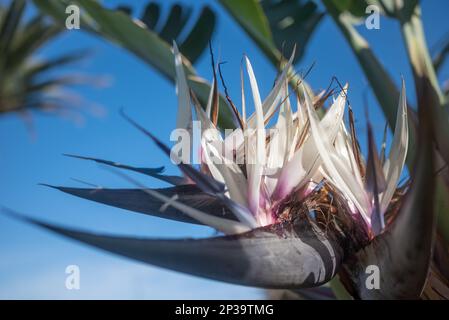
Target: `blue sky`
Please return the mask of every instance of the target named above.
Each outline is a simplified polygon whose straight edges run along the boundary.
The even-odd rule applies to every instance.
[[[139,60],[122,49],[75,29],[67,33],[42,52],[43,56],[51,56],[81,48],[95,48],[95,55],[87,62],[69,70],[111,77],[113,81],[109,87],[101,89],[83,87],[76,90],[84,99],[101,105],[107,113],[101,117],[86,115],[83,123],[79,124],[53,117],[35,115],[36,138],[31,137],[21,120],[15,115],[0,116],[0,205],[49,221],[95,231],[126,235],[157,237],[203,237],[213,235],[213,231],[208,228],[166,221],[90,202],[38,185],[42,182],[59,185],[81,186],[74,178],[109,187],[121,187],[130,186],[126,182],[92,163],[64,157],[63,152],[103,158],[140,166],[166,166],[169,173],[176,171],[156,147],[117,114],[123,106],[131,116],[167,142],[176,120],[176,97],[173,85]],[[205,280],[145,265],[99,251],[62,238],[0,215],[0,298],[48,298],[67,299],[90,298],[133,299],[262,298],[264,293],[260,290]],[[303,60],[297,65],[298,69],[307,69],[312,63],[317,62],[308,80],[314,89],[326,88],[334,75],[344,82],[349,82],[351,104],[360,120],[357,125],[361,138],[365,137],[364,126],[363,95],[368,93],[370,116],[379,139],[385,123],[361,70],[348,46],[330,18],[326,17],[312,38]],[[244,52],[250,57],[263,95],[267,93],[272,85],[276,71],[247,36],[214,1],[178,1],[190,4],[198,11],[202,4],[209,3],[218,13],[218,24],[212,45],[227,63],[223,69],[231,95],[238,97],[240,60]],[[402,74],[405,78],[410,101],[414,102],[412,78],[397,23],[382,17],[380,30],[367,30],[360,26],[360,32],[368,38],[374,49],[398,84]],[[428,43],[435,44],[449,29],[446,15],[449,10],[449,1],[423,1],[423,16]],[[65,288],[65,267],[72,264],[79,265],[81,272],[81,289],[70,291]],[[209,79],[211,75],[209,56],[205,53],[195,66],[199,74]],[[107,0],[105,4],[112,7],[120,3],[129,2],[140,11],[146,1]],[[148,186],[163,186],[159,181],[142,179]],[[441,73],[441,79],[449,79],[449,69],[447,64]],[[162,1],[165,8],[176,1]]]

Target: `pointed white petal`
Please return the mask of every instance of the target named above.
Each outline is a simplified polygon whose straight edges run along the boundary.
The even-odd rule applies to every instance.
[[[296,96],[297,102],[297,118],[299,122],[299,127],[302,128],[306,125],[307,117],[307,112],[304,107],[301,103],[300,101],[300,97],[298,95]]]
[[[210,119],[211,118],[207,115],[207,111],[204,111],[199,105],[195,104],[194,104],[197,120],[199,120],[201,123],[201,127],[202,131],[203,131],[207,129],[217,129]]]
[[[246,114],[246,105],[244,87],[244,82],[243,69],[242,67],[240,71],[241,81],[241,95],[242,113],[242,121],[244,125],[244,128],[246,128],[247,117]]]
[[[335,145],[336,154],[345,165],[349,171],[353,173],[355,178],[362,189],[364,185],[355,156],[353,151],[350,137],[347,132],[344,122],[342,122],[334,145]]]
[[[236,221],[218,217],[210,215],[197,209],[191,207],[181,202],[177,201],[175,197],[169,197],[159,192],[154,189],[149,189],[147,188],[139,182],[128,176],[122,176],[126,179],[140,188],[144,192],[149,195],[165,203],[165,207],[169,205],[177,209],[203,224],[211,227],[226,234],[237,234],[242,232],[246,232],[251,230],[251,228],[241,223]]]
[[[385,212],[392,198],[397,186],[398,181],[400,178],[407,154],[409,133],[408,128],[406,97],[405,84],[402,80],[402,88],[399,103],[394,135],[388,160],[383,168],[387,183],[387,187],[385,191],[381,196],[381,213]]]
[[[187,129],[191,127],[192,119],[192,114],[190,104],[190,95],[184,71],[181,55],[175,42],[173,40],[173,47],[175,59],[176,79],[177,86],[178,104],[178,108],[177,121],[176,128]]]
[[[269,151],[266,170],[270,170],[270,175],[265,177],[265,183],[267,187],[268,195],[272,194],[276,186],[278,178],[278,174],[284,165],[288,157],[291,145],[290,133],[292,129],[292,119],[290,106],[288,98],[288,83],[285,83],[283,89],[284,93],[280,98],[285,101],[281,106],[279,111],[278,120],[275,126],[271,131],[269,147]]]
[[[221,153],[214,146],[203,139],[202,144],[204,151],[204,155],[207,159],[207,163],[210,170],[215,179],[219,181],[222,180],[226,186],[227,192],[232,200],[244,206],[247,206],[247,190],[246,192],[247,182],[245,177],[238,165],[225,159]]]
[[[211,111],[213,96],[215,81],[215,77],[212,81],[210,92],[209,94],[207,103],[206,108],[206,114],[209,119],[210,119],[211,115]]]
[[[255,142],[255,162],[251,165],[251,169],[248,173],[249,186],[248,187],[249,206],[254,215],[257,215],[259,208],[260,192],[261,180],[266,159],[265,142],[266,137],[265,134],[264,119],[261,99],[255,75],[249,59],[245,56],[247,71],[250,82],[254,102],[255,110],[255,127],[256,131]],[[252,127],[250,123],[251,129]]]
[[[330,178],[338,188],[347,198],[349,200],[353,202],[359,210],[363,218],[369,223],[370,221],[368,214],[369,204],[364,194],[364,190],[360,190],[356,180],[349,170],[348,171],[343,162],[336,156],[335,149],[321,129],[318,121],[318,117],[312,106],[310,98],[306,92],[304,92],[306,105],[310,124],[311,135]]]
[[[267,97],[263,102],[262,107],[264,120],[269,118],[273,115],[277,108],[277,104],[279,99],[279,95],[281,91],[283,85],[287,77],[292,65],[295,53],[294,49],[293,52],[289,60],[285,66],[281,74],[276,81],[273,88]],[[256,121],[256,116],[254,113],[248,120],[249,125],[254,126]]]
[[[284,89],[285,93],[284,94],[285,108],[281,113],[284,119],[285,127],[285,137],[286,141],[285,150],[282,152],[284,156],[283,165],[287,162],[289,158],[290,150],[296,148],[293,144],[293,139],[295,134],[296,126],[293,121],[293,115],[290,102],[288,84],[287,79],[285,82]]]
[[[198,105],[194,104],[196,114],[197,118],[201,123],[201,140],[205,138],[212,144],[214,145],[216,149],[221,150],[223,149],[223,140],[220,132],[207,115],[205,111]],[[204,158],[204,149],[202,146],[201,150],[202,158]],[[225,182],[220,180],[216,176],[215,179],[221,182]]]
[[[275,197],[281,199],[289,194],[294,188],[301,187],[306,183],[313,178],[319,182],[321,176],[317,176],[321,161],[317,147],[315,144],[314,140],[309,137],[300,148],[295,153],[289,162],[283,168],[279,178],[275,193]],[[344,95],[341,95],[329,109],[319,124],[320,128],[320,134],[326,137],[326,141],[334,141],[340,127],[340,123],[342,122],[344,113],[345,101]],[[307,94],[307,96],[310,101],[310,97]]]
[[[225,146],[230,151],[228,152],[233,151],[237,152],[242,144],[243,146],[244,140],[243,131],[239,128],[238,128],[234,130],[227,136],[226,136],[224,140]]]

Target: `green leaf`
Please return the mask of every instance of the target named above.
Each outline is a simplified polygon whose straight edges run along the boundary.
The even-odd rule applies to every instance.
[[[4,54],[4,50],[8,48],[16,33],[23,14],[25,9],[26,1],[24,0],[16,0],[12,1],[0,25],[0,54]]]
[[[366,15],[366,8],[368,4],[366,0],[336,0],[338,1],[334,1],[335,5],[337,6],[338,10],[343,12],[346,11],[350,13],[355,17],[362,17]]]
[[[160,7],[157,3],[151,2],[146,6],[146,7],[141,19],[147,26],[149,29],[153,30],[158,22],[160,15],[160,11],[161,11]]]
[[[292,52],[294,46],[296,46],[297,53],[294,62],[298,61],[303,55],[309,39],[324,15],[324,13],[319,11],[318,7],[314,2],[310,1],[284,0],[280,1],[269,0],[265,0],[261,2],[266,16],[269,22],[270,27],[276,47],[286,53]]]
[[[141,22],[137,22],[133,20],[126,14],[122,12],[103,8],[100,4],[92,0],[79,0],[75,1],[61,0],[34,0],[35,4],[43,11],[51,15],[58,23],[64,24],[66,18],[64,5],[71,3],[77,4],[83,11],[81,24],[83,29],[105,38],[129,51],[150,65],[171,81],[175,82],[175,77],[174,56],[171,49],[171,46],[154,32],[150,30]],[[202,79],[197,77],[194,68],[188,60],[184,59],[185,72],[189,80],[189,84],[195,91],[198,86],[202,88],[209,85]],[[219,125],[223,128],[234,128],[230,111],[226,104],[226,100],[220,96],[220,112]],[[200,92],[196,92],[199,98],[204,105],[208,98],[208,91],[205,95],[205,90],[201,90]]]
[[[208,46],[214,32],[216,23],[215,13],[207,6],[203,7],[198,17],[193,18],[193,11],[191,7],[186,5],[176,4],[171,6],[165,21],[161,21],[160,17],[162,12],[161,5],[155,2],[148,3],[140,20],[151,30],[168,43],[172,43],[175,40],[182,53],[193,65]],[[192,27],[192,20],[194,22]]]
[[[168,42],[169,42],[177,38],[181,32],[184,28],[191,13],[191,8],[187,7],[183,7],[178,4],[172,5],[172,7],[168,15],[168,17],[164,26],[161,30],[159,34],[160,37]]]
[[[151,65],[164,75],[170,79],[174,79],[175,75],[173,57],[170,47],[166,42],[162,40],[153,32],[139,25],[123,12],[105,9],[101,5],[94,1],[86,1],[34,0],[35,4],[43,11],[53,16],[59,23],[63,24],[66,18],[65,9],[69,3],[76,3],[84,10],[81,15],[82,19],[81,24],[91,32],[95,32],[103,36],[130,51]],[[186,69],[191,73],[193,68],[186,65]]]
[[[41,75],[45,72],[49,71],[55,68],[61,67],[70,64],[75,63],[84,59],[90,55],[90,51],[86,50],[81,50],[83,51],[74,52],[63,55],[53,59],[35,63],[28,68],[25,73],[28,78],[32,77],[36,77]]]
[[[246,1],[232,0],[220,0],[221,4],[225,7],[250,34],[255,37],[260,37],[261,41],[265,41],[273,43],[269,26],[268,21],[265,16],[262,8],[259,4],[259,1],[251,0]]]
[[[132,8],[130,6],[124,5],[119,5],[116,9],[116,10],[124,12],[124,13],[129,15],[132,14]]]
[[[245,1],[237,0],[219,0],[222,5],[256,43],[264,53],[275,65],[278,64],[281,59],[281,54],[274,42],[271,32],[268,20],[258,0],[249,0]]]
[[[194,62],[197,60],[207,47],[212,37],[214,31],[214,27],[216,23],[216,18],[214,13],[209,7],[205,6],[202,10],[199,17],[186,38],[181,42],[179,47],[181,52],[191,61]]]
[[[275,68],[281,71],[286,61],[283,56],[284,52],[287,55],[294,51],[292,49],[296,44],[296,51],[298,54],[294,61],[298,61],[303,53],[308,40],[321,19],[322,14],[317,12],[316,7],[311,1],[304,2],[293,0],[283,0],[279,1],[265,0],[261,1],[253,0],[242,1],[236,0],[219,0],[222,5],[259,47]],[[309,87],[305,81],[295,73],[292,66],[289,71],[290,84],[300,97],[304,93],[298,89],[298,83],[303,83],[307,88]],[[288,11],[291,15],[290,23],[285,23],[283,16]],[[294,8],[290,13],[290,8]]]
[[[51,79],[46,72],[52,68],[80,60],[84,56],[79,53],[72,53],[54,58],[48,58],[36,57],[36,52],[62,32],[64,28],[49,21],[43,15],[37,14],[30,16],[24,15],[27,1],[17,0],[11,0],[8,9],[0,5],[0,113],[43,109],[49,110],[50,105],[53,110],[65,108],[65,110],[74,105],[72,97],[60,96],[57,100],[55,94],[56,90],[64,90],[66,86],[75,83],[79,84],[86,83],[87,78],[60,76],[55,73]]]
[[[439,49],[433,56],[434,56],[433,61],[433,66],[436,72],[438,73],[442,65],[443,65],[449,54],[449,35],[446,34],[445,38],[443,39]],[[449,99],[445,99],[448,100],[449,102]]]
[[[22,30],[27,30],[19,33],[9,47],[8,54],[8,62],[5,68],[5,72],[7,72],[14,69],[21,64],[35,52],[44,45],[55,38],[57,36],[64,30],[58,26],[45,24],[43,17],[42,20],[36,22],[35,24],[28,25]]]
[[[379,5],[383,9],[383,13],[390,17],[397,18],[401,20],[409,20],[419,1],[417,0],[398,1],[394,0],[370,0],[371,4]]]

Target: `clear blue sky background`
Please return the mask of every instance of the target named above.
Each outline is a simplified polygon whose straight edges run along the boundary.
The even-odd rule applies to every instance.
[[[104,89],[80,88],[76,91],[87,100],[101,104],[107,112],[103,117],[86,116],[83,125],[78,125],[53,117],[34,115],[37,137],[32,138],[21,120],[16,115],[0,116],[0,205],[49,221],[95,231],[127,235],[158,237],[205,237],[213,234],[212,229],[162,220],[90,202],[38,185],[42,182],[60,185],[80,186],[73,178],[81,179],[101,186],[124,187],[127,183],[92,163],[64,157],[63,153],[95,156],[134,165],[151,166],[166,165],[169,173],[176,171],[156,147],[118,115],[119,108],[125,107],[127,112],[166,142],[175,123],[177,105],[174,87],[152,69],[122,49],[80,31],[70,31],[40,54],[52,56],[72,50],[93,47],[97,52],[88,62],[72,70],[113,77],[112,85]],[[205,280],[145,265],[92,249],[31,226],[0,216],[0,298],[56,298],[60,299],[97,298],[149,299],[178,298],[263,298],[263,291]],[[317,63],[308,79],[315,89],[326,88],[332,76],[337,76],[341,81],[350,83],[351,102],[359,119],[358,126],[362,140],[365,136],[364,128],[363,93],[368,92],[370,115],[379,138],[383,129],[384,121],[360,68],[348,46],[330,18],[326,17],[314,35],[303,60],[297,65],[298,69],[307,69],[313,61]],[[270,90],[276,71],[247,36],[214,1],[179,1],[190,4],[198,11],[203,3],[209,3],[218,13],[218,26],[212,43],[225,61],[224,71],[231,94],[238,97],[240,60],[244,52],[251,58],[263,96]],[[398,84],[402,74],[406,81],[410,101],[414,102],[413,82],[397,23],[382,17],[380,30],[359,29],[369,40]],[[449,29],[447,16],[449,1],[423,1],[423,17],[429,44],[435,44]],[[81,270],[81,290],[71,292],[65,288],[65,267],[72,264],[78,265]],[[209,56],[205,53],[196,65],[199,74],[207,78],[211,76]],[[140,11],[146,1],[107,0],[105,4],[112,7],[127,1]],[[140,179],[150,186],[163,186],[158,181]],[[441,74],[441,79],[449,79],[449,69],[446,65]],[[165,9],[175,1],[163,1]]]

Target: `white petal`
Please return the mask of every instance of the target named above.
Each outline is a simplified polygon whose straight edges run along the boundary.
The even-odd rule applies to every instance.
[[[242,120],[245,127],[246,129],[246,123],[247,119],[246,112],[246,105],[244,87],[244,82],[243,69],[242,67],[240,71],[241,75],[241,95],[242,113]]]
[[[353,150],[351,140],[347,132],[344,122],[342,122],[334,145],[335,145],[336,154],[345,165],[349,171],[353,173],[355,178],[362,189],[364,188],[364,184],[359,169]]]
[[[297,98],[297,118],[299,122],[299,127],[301,128],[305,126],[307,118],[307,112],[303,105],[301,104],[299,96],[297,94],[296,100]]]
[[[350,200],[354,203],[359,210],[363,218],[369,223],[370,220],[368,214],[369,204],[364,192],[364,190],[360,190],[357,181],[341,160],[335,155],[335,149],[323,133],[318,122],[318,117],[314,109],[307,93],[305,92],[306,107],[308,112],[311,134],[328,174],[340,191]]]
[[[318,150],[313,139],[309,137],[300,148],[295,153],[291,158],[291,159],[283,168],[279,178],[275,193],[275,197],[280,199],[286,196],[296,187],[301,187],[312,179],[321,180],[320,176],[317,176],[321,161]],[[343,118],[345,103],[345,98],[341,95],[329,109],[323,118],[320,123],[320,133],[327,137],[326,141],[334,141],[339,129]],[[306,96],[310,99],[308,95]]]
[[[206,108],[206,114],[209,119],[210,119],[211,115],[211,111],[213,96],[215,81],[215,79],[213,79],[212,82],[210,92],[209,94],[207,103]]]
[[[399,102],[396,122],[394,135],[388,160],[384,166],[384,172],[387,183],[387,188],[381,196],[381,213],[385,212],[392,198],[397,186],[398,181],[400,178],[407,154],[409,133],[408,132],[408,125],[407,112],[406,97],[405,84],[402,80],[402,88]]]
[[[183,67],[182,58],[180,54],[177,45],[173,40],[173,47],[175,59],[176,80],[177,86],[178,103],[178,107],[177,122],[176,127],[182,129],[187,129],[191,127],[192,121],[192,114],[190,104],[190,95]]]
[[[278,178],[278,174],[284,165],[288,158],[291,145],[291,140],[290,136],[292,129],[292,118],[288,95],[288,84],[286,81],[283,88],[284,93],[281,97],[284,101],[281,106],[280,109],[277,123],[272,131],[269,146],[269,151],[266,169],[270,169],[270,176],[265,176],[265,183],[267,187],[268,195],[272,194],[276,186]]]
[[[247,206],[247,191],[246,193],[247,182],[245,177],[238,165],[225,159],[215,147],[215,146],[207,142],[206,139],[202,139],[202,144],[204,151],[204,155],[207,159],[207,163],[210,170],[215,179],[219,181],[223,181],[225,185],[230,198],[243,206]]]
[[[166,196],[152,189],[148,189],[141,185],[139,185],[142,189],[142,191],[163,202],[177,209],[205,225],[207,225],[226,234],[235,234],[249,231],[251,228],[239,222],[231,220],[210,215],[201,211],[191,207],[172,198]]]
[[[277,109],[277,102],[279,99],[279,94],[291,68],[295,53],[294,49],[293,52],[289,60],[285,66],[281,74],[276,81],[273,88],[267,97],[263,102],[262,107],[264,120],[270,118]],[[253,114],[248,120],[249,125],[254,126],[256,121],[255,116],[257,115]]]
[[[245,56],[246,65],[251,87],[254,102],[256,119],[255,124],[256,133],[255,146],[255,160],[250,167],[250,172],[248,172],[248,188],[249,206],[254,215],[257,215],[259,207],[261,181],[266,154],[265,147],[265,141],[266,137],[265,134],[264,119],[261,99],[256,79],[249,59]],[[253,128],[251,125],[250,123],[250,127]]]

